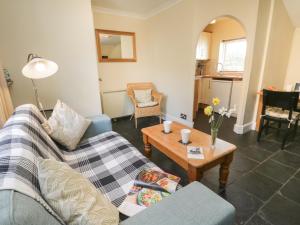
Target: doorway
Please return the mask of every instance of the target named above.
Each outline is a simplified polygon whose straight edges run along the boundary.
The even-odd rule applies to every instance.
[[[204,117],[203,109],[207,106],[212,104],[212,99],[216,97],[220,99],[220,104],[214,107],[215,113],[219,113],[220,109],[224,108],[228,109],[233,108],[237,109],[232,115],[231,122],[226,122],[227,129],[233,127],[236,121],[237,113],[239,109],[241,100],[241,96],[243,85],[243,79],[246,53],[247,49],[247,44],[246,33],[244,28],[239,21],[231,17],[225,16],[212,20],[202,31],[199,36],[196,51],[195,87],[194,92],[194,104],[193,117],[194,121],[203,120],[207,123],[208,118]]]

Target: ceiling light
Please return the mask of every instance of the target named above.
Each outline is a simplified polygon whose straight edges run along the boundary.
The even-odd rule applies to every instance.
[[[216,23],[216,19],[215,19],[211,21],[210,24],[215,24]]]

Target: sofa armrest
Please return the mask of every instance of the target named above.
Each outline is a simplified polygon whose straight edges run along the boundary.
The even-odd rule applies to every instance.
[[[13,190],[0,190],[0,224],[3,225],[63,225],[53,216],[38,202],[29,196],[25,195]]]
[[[84,139],[83,140],[97,135],[108,131],[112,131],[112,127],[111,118],[104,114],[101,115],[87,118],[90,119],[92,121],[91,124],[86,131],[82,139]]]
[[[198,182],[193,182],[162,201],[123,221],[120,225],[186,225],[233,225],[235,217],[235,208],[229,203],[200,183]]]

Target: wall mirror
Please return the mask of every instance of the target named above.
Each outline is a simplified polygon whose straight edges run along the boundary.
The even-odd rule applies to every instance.
[[[136,52],[135,33],[131,32],[127,32],[117,31],[108,30],[96,29],[96,37],[98,57],[98,62],[136,62]]]

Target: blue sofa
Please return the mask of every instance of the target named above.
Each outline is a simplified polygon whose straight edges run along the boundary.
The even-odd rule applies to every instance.
[[[121,222],[120,225],[206,225],[233,225],[235,216],[235,210],[232,205],[198,182],[193,182],[157,204],[143,211],[136,215]],[[37,201],[27,196],[13,190],[0,190],[0,225],[61,225],[61,223],[54,217]],[[83,139],[89,138],[101,133],[112,130],[111,120],[107,115],[102,115],[92,118],[92,123],[84,135]]]

